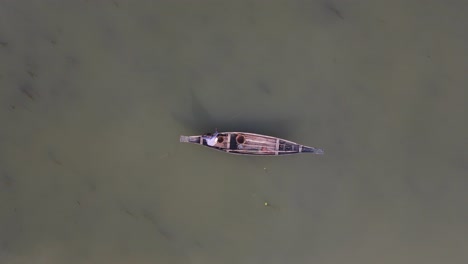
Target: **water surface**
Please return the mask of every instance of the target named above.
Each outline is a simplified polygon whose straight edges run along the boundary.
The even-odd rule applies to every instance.
[[[462,2],[422,1],[270,1],[267,5],[256,1],[111,1],[1,1],[0,6],[0,211],[0,263],[426,263],[467,263],[468,209],[467,103],[468,65],[467,4]],[[324,149],[325,156],[303,155],[276,158],[233,156],[178,142],[179,136],[208,132],[215,129],[265,133]]]

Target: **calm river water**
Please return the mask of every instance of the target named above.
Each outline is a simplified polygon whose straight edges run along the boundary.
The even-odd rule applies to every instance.
[[[4,1],[0,5],[0,264],[27,263],[201,263],[262,263],[431,264],[468,262],[468,48],[468,1],[395,1],[157,1]],[[242,131],[269,134],[326,150],[324,155],[299,155],[284,157],[245,157],[225,154],[198,146],[179,143],[179,136],[209,132],[218,131]]]

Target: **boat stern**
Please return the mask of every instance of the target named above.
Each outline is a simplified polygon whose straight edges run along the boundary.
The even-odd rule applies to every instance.
[[[185,143],[194,143],[199,144],[201,143],[200,139],[201,141],[201,136],[187,136],[181,135],[180,138],[180,142]]]

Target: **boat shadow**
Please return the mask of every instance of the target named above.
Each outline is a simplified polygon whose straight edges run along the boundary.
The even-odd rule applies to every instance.
[[[227,132],[232,131],[256,133],[277,137],[286,138],[291,135],[291,129],[296,122],[294,120],[290,119],[275,117],[260,117],[261,114],[249,113],[245,110],[239,109],[240,112],[234,117],[219,118],[212,115],[200,101],[192,90],[190,91],[191,105],[191,112],[187,114],[176,113],[172,113],[173,119],[190,131],[187,132],[197,135],[212,132],[216,129],[221,132]],[[246,111],[243,115],[242,111]]]

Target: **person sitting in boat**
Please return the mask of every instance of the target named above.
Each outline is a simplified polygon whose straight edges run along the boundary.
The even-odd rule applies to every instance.
[[[214,146],[217,142],[218,131],[216,130],[217,131],[213,134],[207,134],[202,136],[202,139],[206,140],[207,144],[207,145],[212,146]]]

